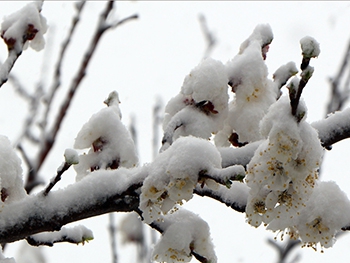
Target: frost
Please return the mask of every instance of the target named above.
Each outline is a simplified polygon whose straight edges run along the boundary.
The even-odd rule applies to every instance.
[[[12,147],[8,138],[4,136],[0,136],[0,176],[1,202],[8,203],[24,198],[26,195],[24,188],[22,176],[21,160],[19,158]]]
[[[303,37],[300,41],[302,51],[302,55],[307,58],[314,58],[319,56],[320,52],[320,47],[318,42],[313,38],[309,36]]]
[[[137,165],[138,160],[134,143],[128,130],[122,123],[120,119],[121,115],[119,107],[119,100],[117,92],[112,92],[105,102],[108,106],[92,116],[88,122],[81,129],[76,138],[74,146],[77,149],[81,149],[90,148],[89,152],[79,156],[79,164],[74,166],[77,172],[77,180],[79,180],[90,172],[99,169],[115,169],[120,166],[129,168]]]
[[[167,216],[167,222],[170,221],[170,225],[166,229],[158,243],[156,245],[153,252],[153,260],[160,262],[190,262],[193,250],[194,251],[208,260],[206,262],[216,263],[217,261],[210,235],[209,227],[207,223],[196,215],[188,211],[180,209],[177,213]]]
[[[22,51],[22,47],[26,48],[30,40],[30,45],[34,50],[39,51],[43,49],[45,44],[45,41],[43,37],[47,30],[47,25],[46,20],[41,14],[42,2],[39,1],[28,4],[18,11],[4,18],[4,20],[1,25],[1,36],[7,44],[9,49],[15,49],[18,54]],[[23,40],[28,42],[23,43]]]

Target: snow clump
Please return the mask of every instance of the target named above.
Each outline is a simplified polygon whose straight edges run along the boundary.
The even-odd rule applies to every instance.
[[[228,108],[228,80],[225,71],[224,65],[219,61],[210,58],[206,58],[185,77],[180,93],[169,101],[165,109],[165,114],[163,124],[164,135],[162,151],[168,148],[171,143],[181,136],[186,136],[190,135],[206,139],[210,138],[212,134],[222,129],[224,121],[227,116]]]
[[[270,105],[274,103],[279,96],[279,91],[268,77],[268,70],[264,60],[268,49],[264,50],[271,42],[273,38],[272,32],[269,25],[258,25],[251,36],[241,44],[240,53],[226,64],[226,68],[229,84],[235,94],[234,100],[230,102],[228,118],[225,122],[225,128],[219,132],[215,139],[216,146],[228,146],[228,140],[232,133],[236,133],[240,143],[252,142],[262,139],[259,130],[259,123],[266,113]]]
[[[48,27],[45,17],[42,16],[41,11],[42,5],[42,1],[36,1],[28,4],[18,11],[4,18],[4,20],[1,25],[1,36],[4,40],[7,45],[9,50],[13,49],[18,53],[27,48],[29,44],[34,50],[39,51],[43,49],[45,45],[45,41],[43,36],[46,32]]]
[[[0,180],[1,198],[0,203],[6,204],[25,198],[26,194],[23,183],[21,161],[15,152],[8,138],[4,136],[0,135]]]
[[[209,226],[206,222],[196,215],[188,211],[182,209],[174,214],[167,216],[167,218],[171,223],[166,229],[158,243],[155,245],[153,253],[153,260],[160,262],[176,263],[177,262],[190,262],[191,260],[193,251],[206,258],[208,262],[216,263],[217,259],[210,236]]]
[[[149,175],[145,180],[141,189],[140,204],[140,208],[143,212],[142,216],[147,224],[155,220],[159,220],[162,214],[172,213],[177,211],[178,207],[175,205],[181,205],[184,200],[189,201],[193,196],[193,190],[198,182],[212,188],[216,188],[217,184],[213,179],[205,177],[201,179],[200,174],[206,174],[215,176],[219,180],[223,182],[228,182],[232,175],[237,175],[244,174],[244,168],[241,166],[233,166],[221,169],[221,158],[220,154],[214,145],[207,140],[190,136],[182,137],[177,140],[165,151],[159,154],[149,168]]]
[[[79,156],[79,164],[74,166],[77,173],[77,180],[79,180],[86,175],[95,170],[102,169],[117,169],[119,166],[129,168],[135,167],[138,162],[138,158],[136,154],[136,149],[130,133],[121,121],[121,115],[119,107],[119,102],[118,93],[114,90],[105,102],[108,106],[93,115],[87,123],[83,125],[75,140],[74,149],[83,149],[90,148],[89,152]]]

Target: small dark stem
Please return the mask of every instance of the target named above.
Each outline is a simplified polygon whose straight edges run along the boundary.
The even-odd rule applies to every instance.
[[[45,196],[49,195],[48,194],[51,190],[61,179],[62,174],[67,170],[68,170],[71,165],[72,164],[68,164],[70,163],[65,162],[62,167],[58,169],[57,174],[50,182],[46,189],[43,191],[43,195]]]

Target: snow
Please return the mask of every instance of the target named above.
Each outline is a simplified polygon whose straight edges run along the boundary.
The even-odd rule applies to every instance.
[[[277,69],[273,75],[273,77],[274,81],[279,88],[287,82],[289,78],[290,78],[299,72],[294,62],[288,62],[287,64],[283,65]]]
[[[321,247],[329,248],[335,243],[335,234],[343,227],[349,225],[350,221],[350,202],[347,196],[334,181],[328,181],[326,182],[320,182],[314,190],[306,204],[305,208],[301,210],[296,227],[297,230],[300,237],[305,244],[312,247],[317,248],[316,244],[320,242]]]
[[[300,43],[302,51],[302,55],[307,58],[314,58],[319,56],[320,52],[320,46],[318,42],[313,38],[309,36],[306,36],[300,40]]]
[[[175,213],[167,216],[166,229],[161,238],[155,246],[153,253],[153,260],[160,262],[190,262],[191,258],[192,258],[191,253],[193,251],[206,258],[210,262],[216,263],[217,260],[212,242],[210,236],[209,227],[207,223],[195,214],[184,209],[181,209]]]
[[[72,213],[77,213],[93,206],[101,205],[107,199],[122,193],[132,185],[141,183],[144,180],[148,173],[147,167],[139,168],[125,168],[121,167],[115,170],[99,170],[92,172],[81,180],[62,189],[50,192],[50,195],[44,196],[40,194],[32,195],[14,202],[7,206],[5,206],[1,209],[0,234],[15,226],[19,227],[31,220],[31,221],[40,219],[43,222],[56,222]]]
[[[229,82],[235,95],[234,100],[230,103],[228,119],[225,122],[226,127],[216,135],[228,139],[233,132],[238,133],[238,138],[241,143],[261,140],[262,138],[259,132],[259,123],[267,111],[270,105],[274,103],[279,95],[279,90],[276,89],[272,81],[268,77],[268,70],[262,55],[262,44],[268,40],[272,42],[272,33],[268,25],[258,25],[248,39],[242,43],[240,51],[233,59],[227,62],[226,66]],[[223,139],[216,140],[217,146],[225,146]]]
[[[79,156],[79,164],[75,165],[74,167],[77,172],[77,180],[79,180],[90,172],[97,169],[114,169],[120,166],[130,168],[136,166],[138,162],[135,146],[130,133],[120,120],[121,114],[119,107],[119,98],[116,91],[110,93],[109,97],[105,101],[108,107],[100,110],[99,112],[94,114],[86,124],[85,123],[75,139],[74,148],[79,149],[91,148],[88,152]]]
[[[43,1],[37,1],[28,4],[18,11],[4,18],[4,19],[1,25],[1,36],[5,41],[10,49],[14,48],[18,54],[22,51],[24,44],[24,50],[28,44],[28,42],[22,44],[23,38],[30,40],[30,47],[37,51],[39,51],[43,49],[45,45],[45,41],[43,37],[47,30],[47,26],[46,19],[42,16],[40,12],[42,7]]]
[[[84,243],[93,239],[93,234],[91,230],[82,225],[78,225],[71,228],[63,227],[58,231],[52,232],[45,232],[34,235],[31,236],[31,238],[40,243],[46,243],[53,244],[54,242],[67,239],[77,244],[81,243],[84,244]]]
[[[272,29],[270,25],[268,24],[260,24],[255,27],[255,28],[250,36],[242,43],[240,47],[239,54],[240,54],[244,53],[245,49],[252,43],[250,42],[256,41],[258,42],[261,48],[268,45],[272,42],[274,36],[273,35]]]
[[[225,68],[222,62],[209,58],[202,60],[185,78],[180,93],[169,101],[165,108],[165,114],[163,122],[163,128],[165,135],[163,139],[164,144],[161,151],[166,150],[172,142],[182,136],[192,135],[198,137],[209,139],[213,133],[217,132],[223,128],[225,117],[226,119],[228,108],[228,80],[225,72]]]
[[[77,151],[73,149],[66,149],[64,154],[65,160],[68,164],[78,164],[79,162],[79,157]]]
[[[321,120],[313,122],[312,125],[314,128],[318,130],[319,136],[321,138],[326,138],[327,136],[331,137],[336,134],[342,134],[346,131],[349,130],[350,116],[350,108],[348,108],[341,111],[339,111],[328,115],[326,119]]]
[[[261,123],[261,134],[268,139],[259,146],[247,167],[248,173],[246,177],[246,183],[250,188],[246,210],[248,223],[256,227],[264,223],[269,230],[286,232],[293,238],[300,238],[305,245],[316,249],[318,244],[323,248],[331,247],[334,243],[335,233],[348,224],[350,216],[349,209],[350,201],[334,182],[318,182],[318,175],[319,166],[322,160],[323,152],[316,130],[305,121],[306,115],[297,121],[291,113],[289,100],[287,96],[283,96],[275,103],[271,107]],[[306,107],[303,101],[299,101],[301,109],[306,112]]]
[[[0,178],[1,198],[0,203],[5,203],[7,204],[23,198],[27,195],[24,189],[22,174],[21,160],[17,155],[12,147],[8,138],[4,136],[0,135]]]
[[[166,214],[173,209],[177,209],[175,204],[181,204],[183,200],[189,201],[193,195],[193,191],[198,181],[200,172],[205,170],[209,174],[213,171],[214,173],[221,168],[221,158],[219,153],[214,145],[208,141],[204,139],[189,136],[187,137],[181,137],[174,142],[167,150],[159,154],[154,161],[149,166],[149,175],[145,180],[141,189],[140,204],[140,208],[143,212],[144,222],[149,223],[158,219],[161,214]]]

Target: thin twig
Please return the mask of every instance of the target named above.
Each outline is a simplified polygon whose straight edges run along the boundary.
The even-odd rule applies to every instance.
[[[50,191],[61,179],[62,174],[67,170],[70,168],[71,164],[66,162],[64,162],[64,163],[57,171],[57,173],[55,177],[51,179],[50,183],[49,184],[43,192],[43,195],[46,196],[47,196]]]
[[[201,28],[204,35],[204,37],[206,41],[206,48],[204,53],[203,58],[206,58],[210,56],[210,54],[212,51],[217,42],[217,41],[213,33],[213,32],[210,31],[207,23],[206,18],[203,14],[200,14],[198,18],[200,23]]]
[[[105,9],[101,14],[97,28],[93,36],[90,44],[88,49],[85,54],[78,71],[71,84],[65,99],[63,101],[60,108],[57,116],[52,127],[51,131],[46,134],[45,139],[39,153],[38,157],[36,170],[39,170],[51,149],[54,143],[57,134],[61,126],[63,120],[65,116],[73,98],[81,82],[85,76],[87,68],[89,64],[99,42],[104,32],[108,29],[112,27],[112,25],[106,25],[106,21],[109,14],[113,8],[113,1],[109,1]],[[115,27],[127,21],[132,18],[136,18],[138,16],[133,16],[122,20],[113,27]]]
[[[86,1],[81,1],[80,4],[76,4],[76,9],[77,11],[75,15],[72,20],[69,32],[66,38],[61,45],[61,50],[60,48],[59,56],[54,72],[54,78],[53,83],[50,89],[49,93],[45,98],[44,102],[46,103],[46,108],[42,122],[41,121],[42,129],[45,131],[50,110],[51,109],[52,101],[61,84],[61,70],[63,61],[65,57],[66,52],[68,49],[69,44],[70,44],[80,19],[83,8],[85,5]]]

